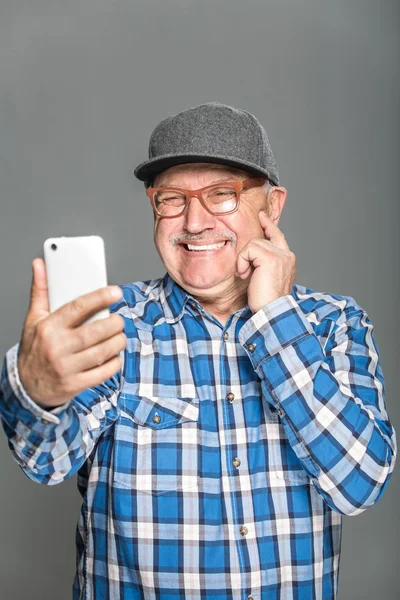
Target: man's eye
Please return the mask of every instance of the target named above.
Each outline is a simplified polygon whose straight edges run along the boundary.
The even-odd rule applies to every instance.
[[[184,195],[172,192],[162,192],[164,193],[160,193],[156,194],[156,198],[158,202],[164,202],[180,200],[184,199]]]
[[[235,195],[235,190],[226,189],[222,189],[220,190],[216,190],[211,193],[209,197],[212,200],[224,200],[233,198]]]
[[[163,201],[183,201],[184,199],[184,197],[180,196],[167,196],[163,198]]]

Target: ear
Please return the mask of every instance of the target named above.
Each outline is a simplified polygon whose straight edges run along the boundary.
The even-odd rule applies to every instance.
[[[286,188],[279,186],[274,186],[268,191],[267,198],[267,214],[276,225],[278,225],[283,208],[286,200],[287,194]]]

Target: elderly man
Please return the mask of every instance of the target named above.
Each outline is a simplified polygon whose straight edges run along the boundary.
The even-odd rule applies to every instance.
[[[112,286],[86,295],[49,314],[44,261],[35,258],[31,300],[20,343],[9,350],[3,365],[1,415],[13,455],[29,478],[47,485],[56,484],[78,472],[78,485],[83,498],[77,537],[78,561],[73,590],[75,599],[218,599],[222,600],[333,599],[337,597],[342,515],[357,515],[378,501],[387,485],[396,461],[396,437],[385,407],[383,374],[368,314],[351,297],[318,292],[295,283],[296,259],[278,225],[286,197],[265,130],[252,114],[217,103],[207,103],[163,120],[151,134],[148,160],[135,169],[154,208],[154,241],[167,272],[163,278],[122,285],[114,297]],[[84,323],[89,316],[110,304],[112,315],[105,319]]]

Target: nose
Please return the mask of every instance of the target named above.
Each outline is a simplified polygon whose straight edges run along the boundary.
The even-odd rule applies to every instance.
[[[215,216],[209,213],[202,205],[199,199],[195,196],[191,196],[188,201],[189,205],[184,215],[185,223],[185,229],[193,233],[197,233],[206,229],[211,229],[215,227]]]

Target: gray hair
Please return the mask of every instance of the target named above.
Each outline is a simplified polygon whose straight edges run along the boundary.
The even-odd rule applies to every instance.
[[[265,209],[262,210],[265,210],[269,215],[270,204],[269,193],[272,188],[275,187],[267,178],[266,180],[263,187],[265,193],[266,205]]]
[[[273,186],[269,180],[267,179],[264,184],[264,191],[266,195],[267,195],[269,191]]]

